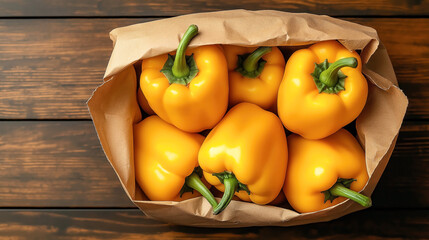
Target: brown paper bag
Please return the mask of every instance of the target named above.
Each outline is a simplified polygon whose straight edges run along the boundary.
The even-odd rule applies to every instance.
[[[398,87],[396,78],[386,50],[380,41],[374,29],[353,23],[324,16],[300,13],[290,13],[275,11],[256,11],[234,10],[218,12],[193,14],[114,29],[110,34],[114,47],[105,75],[105,82],[95,90],[88,102],[89,109],[102,146],[108,159],[119,178],[122,185],[130,199],[147,215],[166,222],[183,225],[206,227],[284,226],[297,225],[331,220],[363,208],[350,200],[324,210],[312,213],[300,214],[292,210],[273,206],[263,206],[247,202],[233,201],[223,213],[215,216],[208,202],[201,197],[180,202],[164,201],[148,201],[136,183],[134,173],[133,140],[132,124],[142,120],[136,97],[137,79],[133,64],[142,59],[173,51],[178,45],[181,36],[191,23],[199,26],[199,35],[191,42],[190,47],[212,44],[226,44],[248,46],[303,46],[320,41],[336,39],[349,49],[359,51],[364,65],[363,72],[369,83],[369,92],[367,104],[356,122],[358,137],[366,153],[367,170],[370,176],[369,182],[363,191],[365,195],[370,196],[379,180],[392,153],[396,140],[408,103],[406,96]]]

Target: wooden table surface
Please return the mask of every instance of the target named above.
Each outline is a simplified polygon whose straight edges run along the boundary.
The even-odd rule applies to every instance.
[[[245,3],[221,0],[183,0],[178,2],[162,0],[137,0],[123,1],[101,0],[0,0],[0,239],[161,239],[165,238],[250,239],[310,238],[333,239],[429,238],[429,0],[394,0],[310,1],[273,0],[267,1],[249,0]],[[330,222],[293,227],[258,227],[235,229],[210,229],[176,226],[149,219],[135,207],[127,197],[102,151],[85,104],[92,92],[100,83],[112,49],[108,33],[114,28],[183,14],[236,8],[252,9],[267,9],[325,14],[376,28],[390,55],[400,84],[410,102],[394,153],[373,195],[373,207]]]

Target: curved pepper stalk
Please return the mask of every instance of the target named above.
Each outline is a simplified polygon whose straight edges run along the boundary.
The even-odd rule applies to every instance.
[[[364,207],[370,207],[372,206],[372,202],[371,198],[356,192],[350,189],[350,186],[353,181],[357,181],[354,179],[345,179],[339,178],[335,184],[329,189],[325,191],[321,192],[325,194],[325,198],[324,202],[330,200],[331,202],[336,198],[340,196],[348,198],[358,203]]]
[[[341,68],[346,67],[356,68],[358,64],[357,58],[352,57],[340,59],[333,63],[329,63],[327,59],[323,62],[319,64],[315,63],[316,66],[314,72],[310,75],[312,75],[315,83],[319,91],[319,93],[323,92],[328,93],[335,94],[343,90],[345,90],[344,85],[344,81],[347,76],[340,71]]]
[[[183,193],[188,192],[193,192],[193,190],[195,190],[201,194],[204,198],[206,198],[213,208],[217,207],[218,204],[214,197],[210,191],[201,180],[202,174],[202,170],[200,167],[196,167],[192,173],[187,177],[185,179],[185,183],[180,192],[180,197],[182,197]]]
[[[249,54],[238,55],[238,58],[237,67],[235,70],[245,77],[254,78],[258,77],[262,72],[265,66],[266,62],[266,61],[262,59],[262,57],[272,51],[272,47],[260,47],[256,49],[256,50]]]
[[[185,56],[185,52],[190,42],[198,33],[198,27],[195,25],[190,25],[180,41],[175,56],[168,55],[168,58],[162,69],[160,70],[165,76],[168,80],[170,84],[176,83],[181,84],[186,86],[198,73],[199,71],[195,62],[193,55],[189,56]]]
[[[243,190],[247,192],[250,196],[250,192],[246,185],[243,184],[239,182],[233,173],[225,171],[226,172],[220,173],[216,173],[212,175],[215,176],[224,184],[225,188],[225,190],[221,200],[217,206],[213,208],[213,213],[216,215],[220,213],[228,206],[232,199],[234,195],[234,193]]]

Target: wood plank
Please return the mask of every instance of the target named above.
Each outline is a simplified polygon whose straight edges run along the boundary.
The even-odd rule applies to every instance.
[[[99,144],[95,131],[90,121],[2,121],[0,125],[0,207],[133,207],[120,185],[118,180],[106,159]],[[429,132],[429,124],[425,122],[407,122],[402,128],[395,151],[373,195],[374,208],[398,207],[405,208],[420,208],[429,207]]]
[[[429,1],[425,0],[420,1],[410,0],[405,1],[389,0],[381,0],[376,2],[369,0],[354,0],[345,2],[337,0],[322,1],[302,0],[304,1],[282,0],[263,1],[253,0],[249,0],[244,3],[239,1],[199,0],[183,0],[179,2],[164,0],[158,0],[140,1],[136,0],[122,1],[102,0],[104,1],[88,1],[82,0],[74,1],[58,0],[54,1],[50,0],[38,0],[34,1],[22,0],[0,0],[0,17],[43,16],[68,16],[79,17],[86,16],[130,16],[134,17],[147,16],[172,16],[191,13],[235,9],[246,9],[250,10],[269,9],[294,12],[305,12],[338,16],[344,16],[351,15],[355,16],[382,15],[382,16],[425,15],[429,15]]]
[[[12,206],[33,207],[111,207],[134,207],[124,192],[113,170],[107,161],[100,146],[92,123],[88,121],[46,122],[0,122],[0,207]]]
[[[89,114],[85,103],[95,88],[102,83],[103,70],[107,65],[112,48],[108,33],[114,28],[124,25],[124,21],[98,19],[94,20],[78,19],[70,20],[66,19],[48,20],[4,20],[0,21],[0,106],[1,118],[38,119],[72,119],[89,118]]]
[[[173,225],[168,224],[149,219],[137,210],[101,210],[97,211],[89,210],[85,211],[47,210],[26,211],[20,210],[2,210],[0,216],[0,235],[7,236],[11,239],[66,239],[194,239],[312,239],[415,239],[427,239],[429,232],[428,210],[381,210],[370,209],[351,214],[329,222],[291,227],[262,227],[240,228],[235,229],[197,228]]]
[[[90,119],[85,103],[96,86],[101,83],[104,70],[107,64],[112,47],[111,42],[108,37],[108,32],[113,28],[150,20],[152,19],[57,19],[53,21],[49,19],[36,19],[29,21],[24,19],[16,20],[0,20],[0,119]],[[383,42],[390,53],[401,86],[410,99],[407,119],[429,119],[429,53],[429,21],[425,19],[393,19],[377,18],[365,19],[349,18],[349,20],[371,26],[377,29]]]
[[[429,207],[429,182],[428,178],[429,174],[429,126],[428,122],[411,122],[409,121],[404,123],[398,137],[397,144],[390,160],[372,196],[374,206],[382,208],[389,207],[413,208],[422,207]]]
[[[358,23],[375,28],[379,35],[381,40],[385,45],[391,58],[400,87],[409,98],[409,104],[406,119],[429,119],[429,40],[429,20],[423,18],[419,19],[352,19],[352,21]]]

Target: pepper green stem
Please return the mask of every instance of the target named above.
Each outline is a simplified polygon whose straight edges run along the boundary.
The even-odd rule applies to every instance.
[[[261,58],[268,53],[271,52],[272,48],[270,47],[259,47],[248,56],[243,63],[243,67],[247,72],[251,72],[255,71],[258,67],[258,63]]]
[[[369,207],[372,206],[372,202],[370,198],[366,196],[356,192],[346,187],[341,183],[335,183],[334,186],[329,189],[329,191],[332,195],[336,196],[340,196],[348,198],[356,202],[365,207]]]
[[[185,56],[185,52],[189,44],[193,37],[195,37],[198,33],[198,27],[195,25],[190,25],[180,41],[179,44],[174,61],[173,67],[172,68],[172,72],[175,77],[179,78],[188,76],[190,72],[189,66],[187,65]]]
[[[217,206],[213,210],[214,214],[216,215],[223,211],[229,204],[231,201],[238,187],[238,181],[235,176],[233,176],[231,177],[225,178],[224,177],[223,182],[225,189],[224,193],[221,200]]]
[[[353,57],[348,57],[350,58],[345,58],[338,60],[330,65],[328,69],[324,70],[319,76],[319,80],[327,86],[332,87],[336,85],[339,79],[338,76],[338,72],[341,68],[345,67],[349,67],[356,68],[358,64],[358,63],[357,59]]]
[[[197,173],[193,172],[192,174],[187,177],[186,176],[185,183],[186,185],[191,188],[195,190],[201,194],[204,198],[206,198],[213,208],[214,208],[218,205],[217,202],[212,194],[209,190],[204,184]]]

